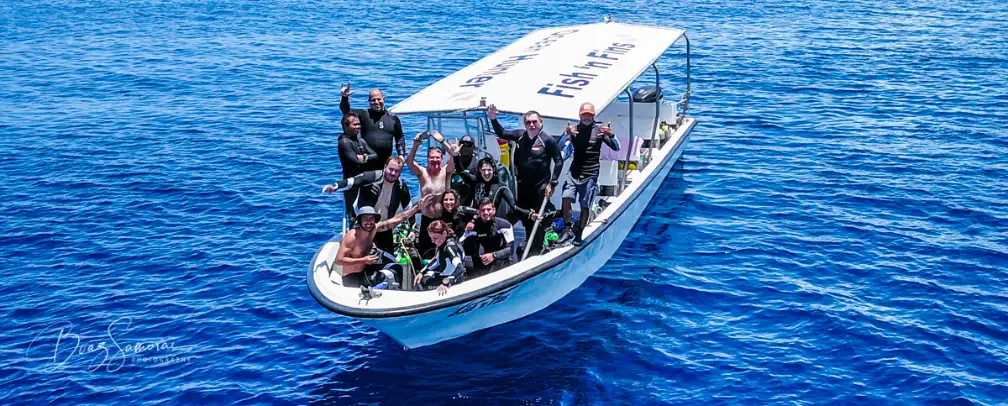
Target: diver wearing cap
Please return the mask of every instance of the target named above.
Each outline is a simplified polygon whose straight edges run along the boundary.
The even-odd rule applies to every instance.
[[[457,192],[461,198],[460,202],[466,202],[470,200],[471,196],[471,190],[468,183],[463,179],[463,174],[475,174],[478,169],[478,161],[475,157],[475,139],[469,135],[465,135],[459,139],[458,145],[458,152],[454,157],[454,163],[455,167],[450,188]]]
[[[348,287],[367,286],[374,286],[383,282],[392,274],[394,282],[394,272],[383,269],[380,256],[371,252],[374,246],[373,242],[376,232],[389,230],[418,212],[423,205],[428,203],[435,196],[425,196],[418,204],[389,219],[382,221],[379,214],[370,206],[361,207],[356,218],[356,226],[347,231],[341,241],[335,259],[335,263],[343,268],[343,285]]]

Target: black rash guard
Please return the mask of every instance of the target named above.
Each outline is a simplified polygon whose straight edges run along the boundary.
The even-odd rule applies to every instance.
[[[495,118],[491,123],[498,138],[517,142],[514,160],[517,180],[520,188],[530,188],[543,189],[547,183],[555,188],[563,168],[563,162],[560,149],[555,138],[541,131],[536,138],[530,138],[525,130],[505,130]],[[550,166],[551,160],[554,165],[551,176]]]
[[[615,151],[619,151],[620,147],[615,138],[603,136],[600,132],[601,126],[595,123],[589,125],[580,123],[577,126],[577,135],[573,137],[570,142],[573,146],[573,159],[570,168],[570,173],[578,179],[586,179],[590,177],[598,177],[600,168],[600,158],[601,148],[603,143]]]
[[[386,110],[379,112],[372,109],[351,109],[348,97],[342,96],[340,104],[340,111],[345,115],[352,111],[360,117],[361,129],[360,137],[379,155],[376,160],[365,165],[365,170],[375,170],[383,168],[386,160],[391,156],[394,142],[396,151],[399,156],[406,157],[406,144],[400,119]]]

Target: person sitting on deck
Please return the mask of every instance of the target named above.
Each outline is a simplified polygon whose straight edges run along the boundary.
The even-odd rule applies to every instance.
[[[426,289],[436,288],[440,295],[445,294],[450,286],[465,281],[466,272],[464,264],[464,251],[448,224],[441,220],[436,220],[430,224],[426,230],[436,247],[434,256],[423,271],[417,274],[414,280],[414,285]]]
[[[573,160],[563,187],[563,201],[564,235],[560,240],[561,244],[573,238],[573,243],[576,247],[581,245],[583,231],[588,223],[592,204],[597,190],[597,181],[600,169],[600,153],[603,143],[615,151],[620,151],[620,146],[609,126],[604,127],[595,121],[595,109],[592,104],[585,102],[580,109],[580,121],[577,126],[568,123],[566,132],[570,137],[570,142],[573,147]],[[580,204],[581,209],[578,224],[572,227],[572,202],[576,199]]]
[[[514,238],[514,233],[511,223],[504,219],[496,216],[496,209],[492,200],[488,198],[482,198],[478,204],[479,216],[466,226],[466,237],[464,243],[466,254],[466,266],[473,271],[471,277],[482,276],[510,265]],[[482,250],[483,254],[478,254]]]
[[[326,185],[322,191],[326,193],[332,193],[336,191],[343,191],[348,203],[347,217],[356,218],[353,208],[368,206],[375,208],[379,218],[388,218],[394,216],[400,208],[406,209],[412,199],[410,190],[401,178],[404,159],[398,156],[390,156],[386,162],[384,170],[367,171],[351,178],[343,179],[334,184]],[[376,233],[374,240],[375,244],[378,248],[390,252],[394,249],[392,229]],[[414,224],[414,219],[411,217],[406,220],[410,224]]]
[[[459,194],[454,190],[449,189],[442,194],[442,215],[440,219],[448,224],[456,235],[462,235],[467,224],[477,216],[477,210],[470,207],[461,206]]]
[[[384,268],[381,262],[382,253],[373,251],[373,240],[376,232],[389,230],[409,217],[415,215],[425,203],[435,197],[429,196],[421,200],[419,204],[389,219],[382,221],[373,208],[367,206],[361,208],[357,216],[357,226],[351,229],[343,236],[335,258],[335,264],[342,267],[343,285],[347,287],[368,286],[376,286],[387,281],[391,286],[395,281],[393,272]]]
[[[448,189],[454,168],[453,158],[454,148],[448,144],[442,135],[436,131],[432,132],[419,133],[414,139],[414,143],[406,161],[407,165],[411,171],[418,179],[422,196],[433,195],[439,197],[423,207],[421,213],[420,233],[416,248],[422,257],[429,257],[434,247],[433,242],[428,238],[427,227],[434,221],[440,218],[442,211],[440,197]],[[444,148],[431,147],[428,151],[427,168],[420,166],[415,159],[417,151],[422,143],[428,136],[441,143]],[[445,151],[449,151],[447,155],[447,162],[442,166],[442,159],[446,156]]]

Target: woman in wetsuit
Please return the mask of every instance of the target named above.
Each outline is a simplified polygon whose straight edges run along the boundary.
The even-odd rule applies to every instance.
[[[513,224],[521,217],[525,217],[531,214],[529,210],[516,207],[514,195],[508,187],[501,183],[495,169],[496,165],[492,157],[483,157],[478,164],[478,173],[474,175],[468,173],[460,174],[466,182],[470,184],[470,188],[473,192],[471,201],[467,202],[467,206],[478,210],[477,204],[484,198],[488,198],[492,200],[496,209],[497,216],[508,219]]]
[[[465,278],[464,253],[462,248],[448,224],[440,220],[436,220],[427,227],[427,233],[436,246],[434,257],[428,265],[426,270],[416,275],[414,285],[426,290],[436,288],[441,295],[445,294],[450,286],[463,282]]]
[[[477,210],[470,207],[460,206],[460,197],[457,191],[449,189],[442,196],[442,214],[440,219],[448,224],[456,236],[461,236],[464,232],[467,224],[475,219],[477,215]]]
[[[421,196],[434,195],[441,195],[448,189],[454,166],[453,157],[456,149],[449,145],[441,134],[437,132],[430,133],[426,132],[416,136],[411,150],[406,162],[412,173],[419,179]],[[421,225],[419,238],[416,247],[422,257],[429,257],[434,246],[426,231],[427,227],[433,222],[441,217],[442,211],[441,199],[436,199],[430,204],[421,208]],[[428,151],[427,169],[416,163],[415,157],[420,145],[428,136],[441,144],[444,148],[431,147]],[[448,160],[442,166],[442,159]]]

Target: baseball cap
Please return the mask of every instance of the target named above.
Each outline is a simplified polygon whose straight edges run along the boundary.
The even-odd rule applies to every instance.
[[[467,144],[475,145],[475,141],[473,137],[469,135],[464,135],[466,136],[461,137],[459,142],[460,144],[464,144],[469,143]]]
[[[579,113],[580,114],[591,113],[589,114],[595,115],[596,113],[595,108],[593,104],[589,102],[586,102],[581,105]]]

